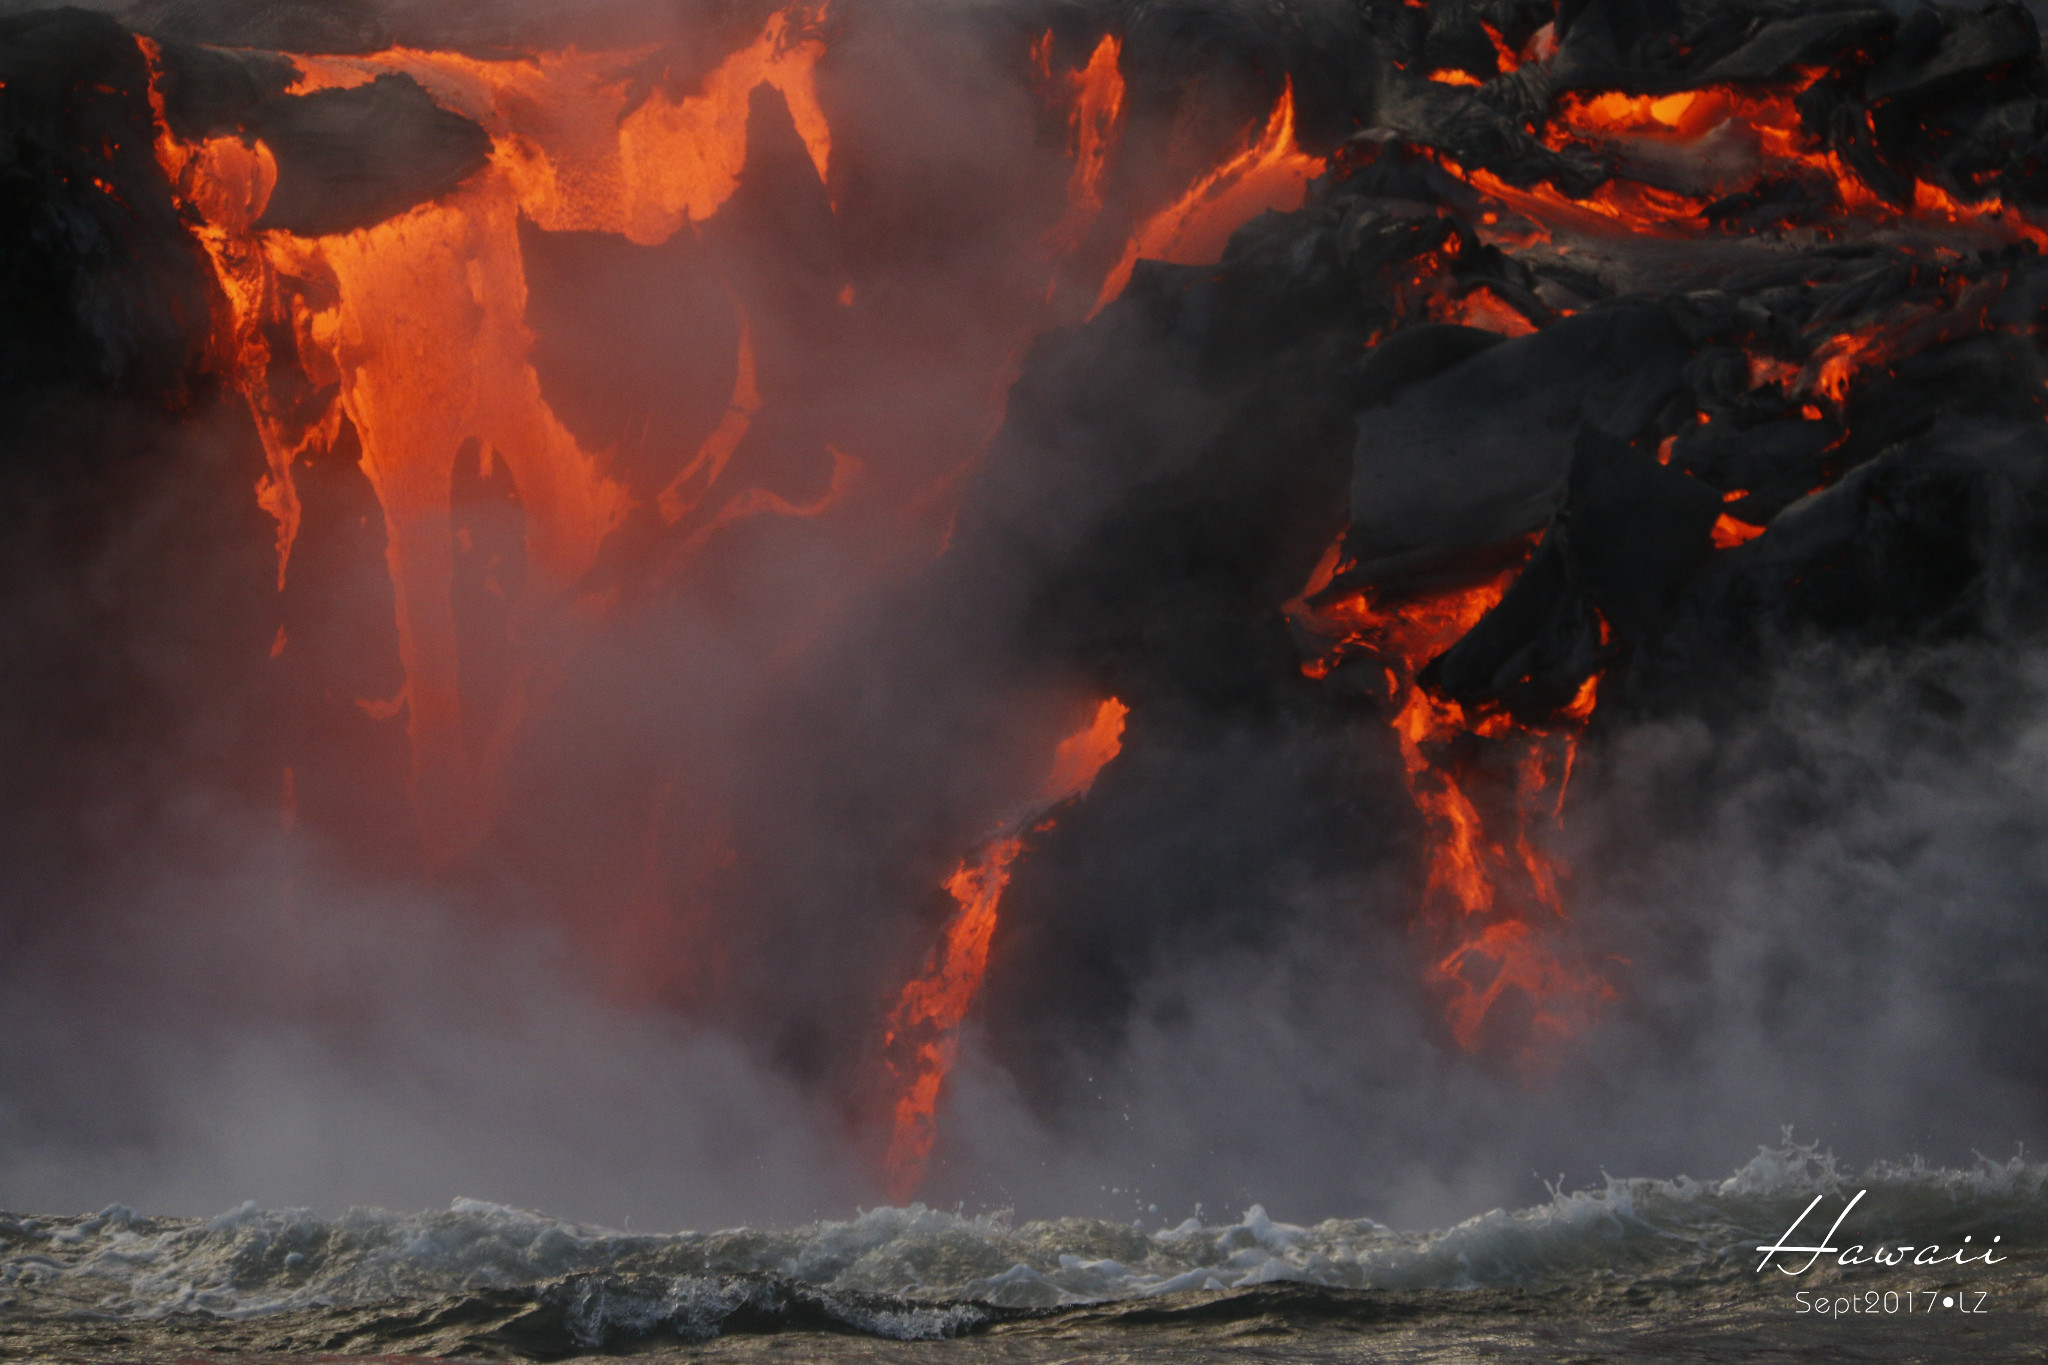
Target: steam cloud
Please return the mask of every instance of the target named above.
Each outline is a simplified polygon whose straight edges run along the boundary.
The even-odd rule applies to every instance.
[[[1100,690],[1069,638],[1075,554],[1189,469],[1025,464],[1000,442],[968,493],[949,553],[928,568],[889,553],[899,535],[939,541],[945,526],[764,524],[615,634],[582,642],[510,777],[512,817],[483,854],[428,886],[279,830],[268,643],[271,526],[243,497],[262,461],[224,403],[166,434],[149,404],[50,392],[7,402],[28,416],[7,479],[0,782],[6,885],[0,960],[0,1206],[209,1212],[235,1204],[421,1207],[466,1194],[616,1225],[787,1223],[878,1199],[865,1065],[884,1006],[934,935],[948,868],[1035,780],[1044,755]],[[1361,1213],[1412,1226],[1532,1198],[1542,1178],[1729,1170],[1787,1123],[1855,1160],[1917,1152],[1949,1163],[2040,1139],[2047,1093],[2048,655],[2017,625],[1994,640],[1857,651],[1814,645],[1771,667],[1740,705],[1611,722],[1587,743],[1564,823],[1574,938],[1608,957],[1622,999],[1535,1075],[1464,1055],[1443,1032],[1407,934],[1415,826],[1382,725],[1323,732],[1234,704],[1226,665],[1186,687],[1212,710],[1159,720],[1187,697],[1136,697],[1129,753],[1017,878],[990,992],[944,1100],[929,1201],[1162,1220],[1261,1203],[1292,1220]],[[847,338],[805,372],[800,305],[762,324],[783,385],[866,431],[867,476],[892,492],[928,484],[977,448],[1018,319],[984,311],[1059,166],[1034,140],[1027,99],[962,26],[862,35],[838,93],[835,156],[870,157],[860,287],[898,295],[877,359]],[[634,918],[650,826],[724,853],[665,869],[671,901],[720,909]],[[1194,593],[1157,598],[1161,676],[1220,650]],[[813,497],[827,469],[800,413],[762,455],[761,486]],[[680,267],[657,252],[594,267],[560,243],[567,294],[601,282],[628,298]],[[768,250],[709,234],[702,248],[759,293],[810,288]],[[391,10],[377,22],[529,34],[515,8]],[[1131,407],[1173,411],[1176,357],[1136,355]],[[380,551],[338,560],[332,595],[378,609]],[[663,10],[616,6],[583,23],[640,42],[673,22]],[[729,318],[633,343],[728,356]],[[789,186],[753,181],[757,220],[789,233]],[[1265,83],[1227,64],[1210,71],[1226,110]],[[686,434],[724,404],[723,373],[674,422]],[[915,253],[932,236],[955,250],[933,274]],[[619,377],[596,409],[639,401]]]

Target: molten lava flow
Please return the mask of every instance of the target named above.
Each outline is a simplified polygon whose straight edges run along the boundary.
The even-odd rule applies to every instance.
[[[1790,204],[1779,225],[1834,237],[1852,219],[1868,227],[1957,229],[2048,250],[2048,233],[1993,196],[1971,204],[1924,180],[1914,180],[1910,202],[1892,202],[1804,127],[1798,97],[1828,73],[1807,67],[1776,88],[1713,86],[1661,95],[1578,90],[1559,95],[1540,134],[1546,145],[1559,150],[1594,150],[1618,169],[1584,197],[1574,197],[1549,184],[1513,185],[1484,168],[1468,169],[1440,155],[1437,163],[1500,207],[1480,213],[1481,234],[1496,243],[1558,242],[1560,236],[1701,239],[1722,230],[1721,219],[1762,211],[1772,187],[1788,191]],[[1966,283],[1931,266],[1922,282],[1951,294],[1951,307],[1905,302],[1880,322],[1840,333],[1818,323],[1805,342],[1812,350],[1802,366],[1776,356],[1751,357],[1751,388],[1774,384],[1800,400],[1807,420],[1819,420],[1824,409],[1841,412],[1858,377],[1983,323],[1983,310],[1956,296]],[[1454,302],[1432,300],[1431,316],[1514,333],[1523,322],[1484,298],[1469,295]],[[1714,545],[1731,549],[1763,533],[1735,516],[1723,516],[1713,530]],[[1657,167],[1656,177],[1697,185],[1689,192],[1631,178],[1630,167]]]
[[[521,210],[544,230],[613,232],[645,246],[665,242],[687,223],[704,221],[733,194],[744,165],[750,95],[763,84],[781,93],[821,180],[828,174],[832,136],[816,95],[814,71],[825,45],[809,33],[819,14],[783,10],[771,16],[755,40],[714,67],[695,94],[676,95],[665,80],[646,90],[647,49],[610,53],[560,52],[502,61],[402,48],[366,57],[295,58],[304,73],[293,93],[360,84],[388,71],[412,76],[441,104],[478,122],[494,136],[494,164],[516,189]]]
[[[863,467],[859,459],[828,443],[826,449],[834,464],[826,490],[813,502],[806,504],[793,503],[778,493],[757,487],[744,489],[722,504],[712,516],[682,539],[669,558],[666,570],[671,573],[685,568],[719,530],[752,517],[770,515],[807,519],[818,517],[842,503]]]
[[[1070,150],[1074,162],[1067,196],[1070,208],[1084,208],[1092,213],[1102,207],[1102,181],[1120,130],[1125,86],[1119,67],[1120,39],[1106,35],[1098,44],[1085,68],[1071,76],[1073,100],[1070,122]]]
[[[1768,528],[1723,513],[1711,527],[1711,542],[1716,549],[1731,549],[1746,543],[1764,534]],[[1735,503],[1749,496],[1749,489],[1734,489],[1723,493],[1723,503]]]
[[[741,322],[737,347],[734,388],[726,411],[710,435],[706,437],[694,457],[658,495],[657,504],[664,522],[672,527],[701,504],[746,435],[763,403],[758,391],[752,325],[743,310],[739,310]]]
[[[1043,246],[1056,264],[1080,249],[1102,214],[1105,176],[1122,132],[1125,86],[1119,65],[1121,42],[1110,34],[1100,40],[1083,68],[1057,77],[1050,70],[1052,34],[1049,30],[1031,51],[1039,90],[1051,105],[1067,107],[1067,149],[1072,164],[1061,218],[1043,236]],[[1058,290],[1057,279],[1048,288],[1048,302]]]
[[[501,61],[403,49],[367,56],[299,59],[302,90],[359,85],[386,71],[410,74],[443,105],[474,118],[493,135],[492,164],[454,193],[370,228],[316,239],[256,229],[278,174],[268,148],[229,137],[188,144],[172,135],[158,95],[159,159],[213,264],[222,302],[215,338],[215,361],[248,398],[269,463],[257,497],[278,522],[280,587],[286,580],[301,513],[292,470],[310,452],[334,449],[347,422],[384,515],[405,688],[394,706],[406,712],[420,830],[429,862],[444,862],[477,838],[490,815],[491,783],[472,761],[476,734],[501,736],[519,720],[514,686],[502,716],[464,716],[459,699],[450,512],[451,479],[458,452],[473,441],[510,471],[525,518],[529,574],[517,614],[529,619],[586,573],[635,498],[607,474],[611,451],[584,451],[547,405],[531,362],[520,217],[549,229],[607,232],[652,245],[712,215],[735,192],[745,159],[749,95],[762,84],[781,91],[821,179],[827,172],[831,138],[811,80],[822,46],[784,12],[771,16],[756,39],[709,71],[694,94],[645,87],[647,54],[564,53]],[[760,401],[753,385],[751,331],[743,321],[734,408],[681,477],[654,500],[670,524],[706,501]],[[727,500],[697,539],[743,515],[816,511],[744,496]],[[832,501],[855,466],[836,451]],[[140,40],[155,72],[161,66],[153,44]]]
[[[1496,51],[1497,73],[1504,75],[1515,71],[1527,60],[1523,54],[1509,45],[1499,30],[1491,24],[1482,20],[1480,26]],[[1539,40],[1532,39],[1532,45]]]
[[[1037,804],[1042,807],[1054,806],[1086,795],[1103,768],[1120,753],[1129,708],[1116,698],[1101,703],[1089,727],[1067,737],[1056,747],[1053,765],[1041,786]]]
[[[1468,1051],[1478,1048],[1487,1016],[1511,987],[1527,997],[1538,1036],[1565,1037],[1581,1031],[1615,992],[1599,974],[1568,965],[1548,941],[1566,917],[1558,887],[1560,868],[1539,842],[1540,830],[1559,816],[1580,729],[1594,707],[1598,676],[1588,678],[1578,695],[1548,727],[1520,726],[1503,712],[1473,712],[1418,685],[1417,676],[1429,661],[1468,632],[1500,600],[1518,570],[1510,569],[1487,582],[1433,595],[1384,601],[1368,590],[1312,612],[1301,604],[1322,585],[1314,581],[1291,608],[1332,644],[1322,656],[1303,665],[1310,677],[1324,677],[1349,654],[1370,654],[1382,668],[1408,787],[1428,832],[1427,878],[1416,923],[1432,957],[1428,978],[1447,992],[1446,1013],[1455,1040]],[[1334,569],[1334,546],[1316,576],[1327,584]]]
[[[1119,754],[1128,708],[1115,698],[1100,703],[1091,725],[1062,741],[1036,799],[958,866],[944,886],[959,907],[921,976],[906,986],[889,1014],[884,1043],[887,1066],[898,1089],[884,1169],[890,1197],[900,1204],[911,1198],[920,1184],[936,1133],[935,1115],[938,1095],[955,1059],[959,1027],[981,986],[1001,898],[1015,860],[1024,849],[1026,829],[1041,832],[1051,826],[1050,810],[1085,795],[1103,767]]]
[[[923,976],[906,986],[890,1014],[884,1046],[892,1055],[890,1066],[900,1082],[907,1078],[893,1110],[891,1139],[883,1167],[891,1200],[901,1205],[913,1196],[920,1182],[936,1133],[935,1112],[939,1091],[955,1059],[958,1028],[982,982],[1001,897],[1009,878],[1011,864],[1023,848],[1023,837],[1014,835],[993,840],[960,865],[944,885],[959,907]],[[912,1036],[917,1036],[906,1067],[893,1060]]]
[[[1719,549],[1733,548],[1761,536],[1767,528],[1738,520],[1730,515],[1722,514],[1713,525],[1711,535],[1713,545]]]
[[[1916,179],[1911,204],[1892,204],[1804,127],[1796,98],[1827,73],[1818,68],[1803,70],[1781,87],[1759,90],[1717,85],[1660,96],[1605,92],[1568,92],[1560,96],[1540,134],[1547,145],[1558,150],[1589,146],[1627,162],[1631,153],[1666,162],[1672,153],[1684,153],[1697,174],[1714,183],[1712,190],[1682,191],[1642,182],[1620,171],[1580,199],[1545,184],[1513,186],[1485,169],[1467,170],[1445,160],[1445,169],[1537,225],[1585,233],[1622,228],[1633,234],[1692,237],[1715,230],[1707,211],[1718,201],[1768,183],[1798,181],[1833,199],[1842,211],[1877,225],[1905,222],[1972,227],[2006,240],[2023,240],[2048,250],[2048,234],[1994,197],[1966,204],[1933,184]],[[1822,222],[1808,225],[1827,236],[1834,230]]]
[[[1107,278],[1094,306],[1096,312],[1122,292],[1138,259],[1158,259],[1188,265],[1218,261],[1232,233],[1259,214],[1269,210],[1292,210],[1300,205],[1307,183],[1324,170],[1325,160],[1303,153],[1295,143],[1295,102],[1290,79],[1268,119],[1262,134],[1241,152],[1199,180],[1176,201],[1153,216],[1132,236],[1119,262]]]

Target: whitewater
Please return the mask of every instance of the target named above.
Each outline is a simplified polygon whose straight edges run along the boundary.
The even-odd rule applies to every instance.
[[[702,1343],[733,1329],[817,1328],[904,1340],[949,1338],[1023,1315],[1085,1305],[1289,1284],[1333,1291],[1462,1291],[1608,1283],[1743,1287],[1758,1280],[1756,1248],[1775,1239],[1813,1198],[1866,1192],[1858,1239],[1952,1243],[1996,1237],[2022,1257],[2048,1234],[2048,1165],[2018,1155],[1957,1170],[1904,1159],[1850,1171],[1819,1148],[1786,1141],[1721,1180],[1616,1178],[1518,1210],[1495,1209],[1438,1231],[1400,1231],[1364,1217],[1289,1225],[1254,1204],[1234,1221],[1151,1228],[1078,1218],[1017,1222],[1009,1214],[884,1207],[784,1231],[752,1229],[653,1234],[592,1227],[465,1197],[435,1212],[267,1210],[249,1204],[206,1220],[152,1217],[118,1205],[88,1216],[0,1216],[0,1307],[13,1322],[228,1322],[431,1306],[444,1317],[457,1304],[546,1324],[551,1350],[620,1350],[654,1339]],[[1818,1288],[1843,1274],[1824,1259],[1807,1283]]]

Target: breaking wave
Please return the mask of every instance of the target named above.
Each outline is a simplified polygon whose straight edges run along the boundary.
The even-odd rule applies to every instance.
[[[0,1308],[22,1313],[139,1321],[191,1314],[238,1320],[301,1311],[490,1301],[533,1334],[589,1350],[660,1338],[703,1341],[725,1332],[807,1326],[901,1339],[949,1338],[1019,1312],[1183,1292],[1233,1290],[1284,1282],[1344,1289],[1454,1290],[1539,1285],[1584,1276],[1702,1281],[1750,1277],[1756,1245],[1782,1231],[1813,1196],[1867,1191],[1859,1238],[1898,1236],[1949,1243],[2000,1232],[2008,1244],[2035,1244],[2048,1228],[2048,1163],[1984,1160],[1963,1171],[1906,1160],[1849,1172],[1819,1148],[1786,1141],[1721,1180],[1618,1178],[1517,1211],[1495,1210],[1436,1232],[1401,1232],[1369,1219],[1329,1219],[1309,1227],[1277,1222],[1256,1204],[1234,1223],[1152,1229],[1083,1218],[1015,1223],[1008,1214],[965,1215],[910,1205],[782,1232],[748,1229],[656,1235],[595,1228],[466,1198],[441,1211],[411,1214],[359,1209],[335,1218],[248,1205],[208,1220],[153,1218],[118,1205],[87,1217],[0,1216]]]

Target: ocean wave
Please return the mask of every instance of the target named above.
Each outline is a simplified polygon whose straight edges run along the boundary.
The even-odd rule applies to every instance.
[[[1005,1312],[1282,1283],[1355,1289],[1450,1290],[1536,1285],[1576,1277],[1728,1279],[1750,1275],[1755,1246],[1781,1232],[1812,1197],[1865,1190],[1863,1236],[1957,1243],[1969,1232],[2036,1244],[2048,1225],[2048,1163],[1982,1160],[1964,1170],[1893,1160],[1851,1173],[1818,1148],[1786,1141],[1721,1180],[1614,1178],[1519,1211],[1494,1210],[1441,1230],[1405,1233],[1368,1219],[1330,1219],[1307,1227],[1275,1221],[1256,1204],[1231,1224],[1185,1223],[1155,1230],[1078,1217],[1016,1224],[1009,1215],[949,1213],[914,1204],[781,1232],[750,1229],[655,1235],[594,1228],[488,1202],[460,1198],[445,1210],[407,1215],[359,1208],[336,1218],[248,1205],[208,1220],[152,1218],[118,1205],[84,1218],[0,1216],[0,1306],[16,1312],[138,1320],[197,1314],[237,1320],[289,1312],[430,1303],[498,1294],[526,1334],[589,1350],[657,1337],[699,1342],[728,1331],[808,1325],[911,1340],[969,1332]]]

